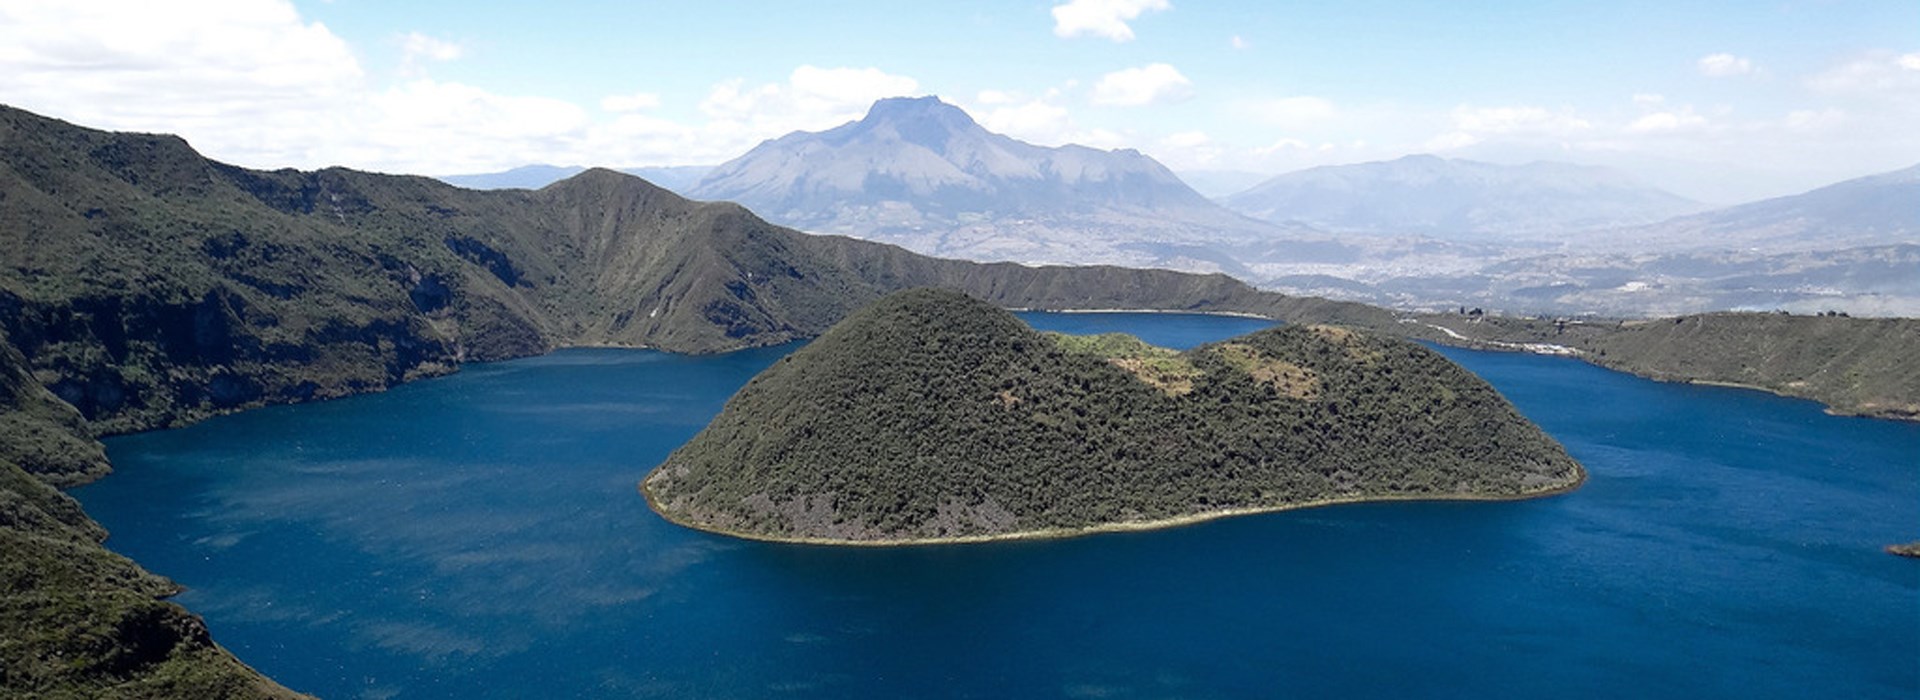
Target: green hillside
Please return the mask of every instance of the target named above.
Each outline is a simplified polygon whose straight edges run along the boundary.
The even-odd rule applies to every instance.
[[[1456,318],[1426,318],[1477,340],[1511,343],[1550,343],[1575,348],[1583,360],[1617,370],[1664,381],[1732,384],[1823,402],[1832,413],[1920,421],[1920,319],[1886,319],[1751,313],[1715,313],[1649,320],[1558,323],[1551,321],[1493,318],[1475,323]],[[1442,342],[1471,345],[1482,344],[1449,339]]]
[[[1482,380],[1419,345],[1335,327],[1285,326],[1176,354],[1121,335],[1081,338],[1037,333],[997,306],[950,291],[914,290],[885,297],[751,380],[704,431],[668,458],[644,481],[644,490],[660,513],[681,524],[750,537],[853,542],[888,542],[1070,532],[1340,501],[1418,498],[1512,498],[1560,492],[1579,484],[1585,474],[1557,443],[1525,419]]]
[[[80,417],[34,382],[16,351],[0,344],[0,454],[0,566],[0,696],[41,698],[156,697],[205,698],[290,698],[299,696],[275,685],[214,644],[201,620],[164,598],[178,591],[174,584],[99,546],[107,533],[82,512],[78,504],[45,481],[68,481],[105,469],[100,444],[75,434]],[[41,465],[43,474],[39,479],[20,469],[21,462]]]

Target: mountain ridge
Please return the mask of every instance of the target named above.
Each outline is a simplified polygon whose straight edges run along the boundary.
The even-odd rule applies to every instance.
[[[1847,180],[1800,193],[1706,211],[1620,232],[1621,237],[1632,242],[1674,249],[1694,249],[1710,246],[1763,247],[1773,253],[1909,244],[1920,241],[1920,208],[1913,205],[1920,200],[1920,164]]]
[[[848,235],[898,244],[920,253],[987,261],[1135,264],[1199,271],[1244,271],[1218,250],[1218,244],[1274,234],[1283,230],[1230,212],[1198,193],[1165,166],[1132,148],[1107,151],[1076,145],[1042,147],[988,131],[959,108],[932,97],[879,99],[863,118],[822,132],[794,132],[765,142],[711,172],[692,193],[697,197],[738,201],[774,221],[810,231]]]

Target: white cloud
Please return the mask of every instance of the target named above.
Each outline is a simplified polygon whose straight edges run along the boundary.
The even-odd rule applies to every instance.
[[[456,60],[462,57],[464,53],[463,47],[456,43],[439,39],[417,32],[410,32],[402,37],[403,60],[409,63],[422,59],[443,62]]]
[[[661,98],[657,93],[645,92],[639,92],[631,94],[609,96],[602,99],[600,104],[602,109],[611,112],[631,112],[657,109],[661,104]]]
[[[549,162],[555,153],[582,153],[580,143],[591,121],[586,111],[574,103],[543,97],[498,95],[471,85],[420,79],[372,95],[354,139],[339,146],[337,152],[349,162],[382,162],[396,154],[420,164],[430,158],[435,170],[473,173],[492,169],[501,163]]]
[[[351,89],[362,77],[362,71],[348,46],[320,24],[302,22],[291,6],[282,0],[215,0],[203,4],[203,12],[191,16],[165,4],[135,1],[78,3],[59,0],[0,3],[0,56],[0,93],[17,106],[63,113],[111,126],[143,127],[131,114],[203,115],[227,113],[235,108],[259,114],[306,108]]]
[[[755,85],[733,80],[714,85],[694,117],[681,123],[645,113],[663,103],[659,94],[641,90],[600,100],[601,114],[569,101],[534,95],[504,95],[479,85],[436,80],[426,73],[433,64],[462,57],[460,45],[417,32],[398,37],[402,82],[381,86],[368,77],[351,47],[318,22],[307,21],[287,0],[203,0],[193,12],[145,0],[10,0],[0,4],[0,96],[14,106],[99,128],[177,133],[212,158],[247,166],[268,168],[343,165],[364,169],[437,174],[494,170],[535,162],[616,165],[716,163],[738,155],[758,142],[796,129],[819,130],[861,116],[874,99],[916,92],[917,81],[873,68],[798,67],[782,82]]]
[[[698,107],[711,121],[702,127],[717,145],[738,149],[728,156],[737,155],[755,142],[797,130],[818,130],[860,118],[875,101],[882,98],[913,95],[918,89],[918,83],[913,78],[888,74],[876,68],[824,68],[804,64],[793,71],[787,82],[748,86],[741,80],[727,81],[715,86]]]
[[[1324,124],[1338,115],[1338,110],[1333,102],[1324,98],[1313,96],[1296,96],[1284,98],[1265,100],[1248,103],[1248,107],[1255,117],[1271,125],[1286,129],[1304,129]]]
[[[226,159],[265,164],[313,164],[310,159],[325,147],[313,141],[354,124],[342,112],[363,89],[364,73],[350,48],[321,24],[305,22],[285,0],[209,0],[189,14],[170,4],[129,0],[80,3],[63,0],[25,0],[0,3],[0,94],[11,105],[96,127],[186,134],[203,151]]]
[[[1232,35],[1229,40],[1229,44],[1233,49],[1240,50],[1245,50],[1251,47],[1251,43],[1239,35]]]
[[[1087,128],[1076,122],[1069,109],[1059,103],[1074,84],[1070,82],[1062,88],[1051,88],[1039,97],[1010,104],[993,105],[977,103],[967,110],[985,129],[1031,143],[1047,146],[1075,144],[1104,149],[1140,146],[1139,142],[1126,133],[1105,128]],[[1015,100],[1023,100],[1018,94],[1000,93],[1000,95]]]
[[[1064,4],[1053,7],[1051,13],[1055,21],[1054,34],[1065,39],[1085,35],[1104,37],[1116,42],[1130,41],[1136,37],[1128,22],[1149,11],[1163,11],[1171,8],[1168,0],[1072,0]]]
[[[1897,55],[1888,51],[1876,51],[1861,55],[1815,76],[1809,82],[1809,86],[1817,91],[1834,94],[1875,98],[1920,98],[1920,53]]]
[[[1644,115],[1627,125],[1625,131],[1631,134],[1657,134],[1690,131],[1702,129],[1710,125],[1706,118],[1695,113],[1691,107],[1675,111],[1658,111]]]
[[[1066,142],[1074,129],[1068,110],[1044,98],[1016,105],[998,107],[974,115],[979,123],[989,130],[1031,142],[1043,144],[1057,144]]]
[[[1754,67],[1749,59],[1728,53],[1715,53],[1700,58],[1697,62],[1697,67],[1701,74],[1710,77],[1728,77],[1746,75],[1754,73]]]
[[[1145,66],[1125,69],[1106,74],[1093,88],[1092,100],[1094,104],[1122,106],[1139,106],[1163,102],[1180,101],[1192,97],[1192,82],[1171,65],[1163,63],[1156,63]]]

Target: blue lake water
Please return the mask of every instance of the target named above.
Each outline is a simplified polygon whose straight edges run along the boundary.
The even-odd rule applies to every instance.
[[[749,543],[682,529],[651,514],[634,484],[706,422],[737,387],[794,346],[698,357],[632,350],[579,350],[480,366],[376,395],[246,412],[183,429],[109,439],[117,474],[74,493],[114,534],[107,544],[189,588],[176,600],[206,617],[218,641],[287,686],[329,698],[605,697],[734,698],[944,697],[1133,698],[1920,698],[1920,562],[1883,554],[1882,545],[1920,538],[1920,425],[1824,416],[1815,404],[1733,389],[1658,384],[1560,358],[1447,350],[1448,355],[1489,380],[1590,468],[1591,482],[1571,495],[1516,503],[1407,503],[1346,506],[1223,520],[1182,528],[1054,541],[875,550]],[[1132,331],[1159,345],[1187,346],[1264,326],[1248,319],[1147,314],[1023,314],[1034,326],[1072,332]]]

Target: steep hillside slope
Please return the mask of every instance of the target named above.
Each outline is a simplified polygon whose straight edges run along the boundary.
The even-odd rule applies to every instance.
[[[212,642],[201,619],[162,599],[178,591],[176,585],[101,547],[106,532],[83,513],[76,502],[47,483],[69,484],[104,473],[107,465],[100,445],[84,435],[79,414],[50,395],[34,380],[17,351],[0,342],[0,553],[0,667],[0,696],[42,698],[147,697],[216,698],[291,698],[297,696],[259,675]],[[29,475],[21,465],[31,466],[40,476]]]

